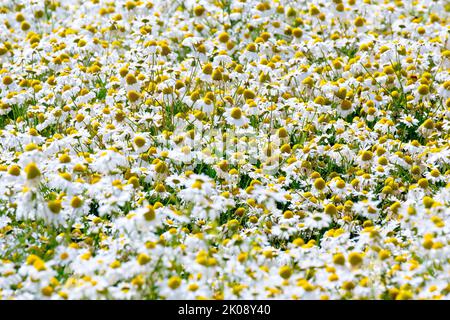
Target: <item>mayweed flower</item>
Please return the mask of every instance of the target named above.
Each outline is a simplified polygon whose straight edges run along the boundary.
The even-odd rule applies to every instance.
[[[388,1],[294,1],[287,6],[283,1],[185,1],[181,7],[176,1],[24,1],[4,2],[1,7],[0,82],[0,298],[12,299],[449,299],[450,121],[450,52],[448,48],[448,4],[442,0],[392,4]]]

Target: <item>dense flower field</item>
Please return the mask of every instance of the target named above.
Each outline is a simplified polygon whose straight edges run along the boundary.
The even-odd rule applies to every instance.
[[[1,0],[0,5],[0,299],[394,299],[450,299],[450,80],[449,3],[444,0],[316,0],[312,1],[262,0],[165,0],[137,1]]]

